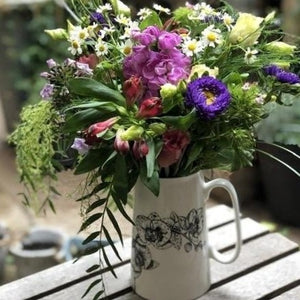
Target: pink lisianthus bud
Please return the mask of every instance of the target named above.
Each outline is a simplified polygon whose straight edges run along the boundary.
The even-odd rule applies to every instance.
[[[98,136],[99,134],[108,129],[112,127],[118,120],[118,118],[114,117],[102,122],[99,122],[91,125],[85,132],[85,133],[84,137],[87,145],[92,145],[100,141],[100,138]]]
[[[94,55],[92,52],[92,54],[86,55],[79,57],[78,62],[86,64],[88,64],[91,69],[94,69],[97,65],[99,61],[98,62],[98,58],[95,53]]]
[[[147,155],[149,151],[149,148],[145,140],[139,140],[134,142],[132,150],[133,150],[133,154],[136,159],[141,159]]]
[[[144,93],[144,89],[141,78],[136,76],[131,76],[129,79],[124,82],[123,87],[123,92],[125,96],[126,100],[127,106],[130,107],[137,101],[139,101],[142,97]]]
[[[158,162],[161,168],[162,167],[168,167],[173,164],[177,162],[180,158],[185,147],[189,144],[190,140],[190,139],[189,135],[185,132],[178,130],[169,130],[163,134],[163,147],[158,157]]]
[[[162,113],[163,109],[162,105],[162,101],[160,98],[156,97],[152,97],[143,101],[141,104],[138,112],[137,115],[138,118],[149,118],[157,116]]]
[[[114,146],[115,150],[124,155],[128,153],[129,149],[130,149],[129,142],[127,141],[122,140],[120,136],[123,131],[124,133],[124,130],[123,129],[119,129],[116,134],[115,140],[114,142]]]

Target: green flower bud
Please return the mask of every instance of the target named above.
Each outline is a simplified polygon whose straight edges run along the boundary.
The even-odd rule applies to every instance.
[[[130,16],[131,15],[131,11],[130,8],[121,1],[119,0],[111,0],[111,3],[116,14],[122,14],[126,16]]]
[[[125,141],[138,140],[141,138],[143,133],[144,133],[144,129],[141,127],[137,125],[133,125],[130,127],[125,131],[120,134],[120,136],[121,140]]]
[[[286,43],[278,41],[273,41],[265,45],[267,50],[271,52],[276,53],[283,55],[293,55],[295,50],[296,46],[290,45]]]
[[[153,123],[149,125],[150,130],[154,132],[157,135],[161,135],[165,132],[167,128],[165,124],[163,123]]]
[[[277,96],[276,95],[272,95],[271,97],[271,101],[275,102],[277,100]]]
[[[48,30],[44,30],[49,36],[55,40],[62,39],[66,39],[68,35],[67,34],[66,30],[61,28],[57,28],[59,29]]]
[[[176,95],[177,91],[177,87],[175,85],[168,83],[167,83],[163,85],[160,90],[160,94],[162,98],[163,99],[168,98],[172,98]]]

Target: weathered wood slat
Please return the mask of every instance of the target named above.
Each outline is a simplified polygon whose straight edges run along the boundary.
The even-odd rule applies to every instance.
[[[211,291],[198,300],[247,300],[260,299],[268,295],[273,291],[278,291],[279,295],[280,290],[300,279],[300,251],[290,255],[248,274],[223,285]]]
[[[81,278],[85,278],[87,276],[86,269],[98,262],[98,254],[91,255],[84,258],[75,263],[71,262],[67,262],[63,264],[54,267],[50,270],[46,270],[18,280],[2,286],[0,286],[0,300],[2,300],[1,295],[7,295],[8,298],[4,300],[16,300],[21,296],[20,300],[33,295],[30,285],[35,287],[34,290],[35,295],[46,293],[48,291],[54,290],[61,286],[67,285],[71,285],[73,281],[77,281]],[[208,228],[215,228],[233,220],[233,210],[225,205],[218,205],[207,210]],[[130,259],[130,239],[126,240],[124,249],[119,245],[118,249],[122,258],[125,261]],[[115,256],[112,250],[108,248],[107,253],[112,265],[119,263],[119,261]],[[47,280],[52,277],[53,277],[51,281]],[[51,276],[51,274],[55,274],[55,276]],[[15,296],[11,296],[12,292]]]
[[[233,234],[233,224],[229,224],[209,232],[209,237],[213,244],[216,244],[218,250],[226,249],[232,247],[236,241],[230,237],[235,234]],[[86,281],[72,286],[43,299],[48,300],[52,299],[59,300],[64,300],[67,296],[75,294],[83,294],[84,292],[93,280],[91,279]],[[111,274],[105,274],[109,278],[105,280],[109,283],[108,288],[110,284],[111,285],[117,286],[119,290],[122,290],[130,287],[129,277],[130,277],[129,270],[129,264],[119,268],[120,275],[118,279],[113,278]],[[241,225],[242,223],[242,236],[244,240],[246,240],[254,236],[260,235],[263,232],[267,232],[265,228],[257,223],[248,219],[243,219]],[[283,245],[276,250],[277,255],[282,250],[283,252],[285,248],[291,249],[292,248],[296,249],[297,245],[293,243],[287,243],[287,245],[283,243]],[[226,269],[222,272],[223,279],[227,277]],[[243,268],[244,262],[242,262],[240,268]],[[272,249],[268,252],[266,248],[265,253],[270,253]],[[250,253],[251,250],[248,251],[244,250],[245,253]],[[223,241],[224,242],[219,242],[221,236]],[[246,244],[247,248],[251,248],[252,247]],[[107,294],[110,295],[110,293],[107,289]],[[265,252],[264,251],[262,249],[261,253]],[[237,270],[232,271],[237,273]],[[218,277],[219,273],[215,276]],[[250,260],[248,264],[251,264]],[[117,289],[113,289],[114,292]],[[218,233],[213,233],[216,231]],[[284,237],[283,241],[285,241]],[[127,285],[123,283],[127,283]]]
[[[212,288],[234,279],[261,267],[262,266],[280,258],[281,257],[286,256],[298,250],[298,245],[279,234],[275,233],[276,234],[269,234],[254,240],[244,245],[240,256],[234,263],[227,265],[221,264],[211,259],[211,272]],[[117,298],[119,300],[142,299],[131,292]],[[246,295],[242,292],[241,297]]]
[[[285,292],[279,296],[275,298],[272,299],[275,300],[296,300],[300,299],[300,285],[290,290]]]

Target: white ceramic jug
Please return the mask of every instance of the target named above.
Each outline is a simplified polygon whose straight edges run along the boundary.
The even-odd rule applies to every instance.
[[[210,274],[209,259],[213,258],[222,263],[231,263],[238,257],[241,247],[241,235],[238,200],[235,190],[231,183],[224,179],[216,179],[205,183],[202,171],[189,176],[177,178],[160,178],[160,194],[156,198],[139,180],[135,188],[134,227],[131,266],[132,264],[132,283],[134,291],[144,298],[151,300],[192,300],[204,294],[210,288]],[[229,256],[220,253],[209,244],[205,210],[205,203],[214,187],[221,187],[227,190],[232,200],[235,216],[235,224],[237,241],[234,251]]]

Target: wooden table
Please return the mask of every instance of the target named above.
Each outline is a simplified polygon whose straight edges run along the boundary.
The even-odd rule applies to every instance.
[[[263,226],[249,218],[242,218],[242,234],[244,243],[240,257],[233,263],[226,266],[211,260],[211,271],[212,283],[211,290],[199,299],[204,300],[242,300],[251,299],[300,300],[300,254],[297,244],[277,233],[271,233]],[[96,254],[84,258],[75,263],[67,262],[49,269],[7,284],[0,287],[0,300],[15,300],[33,299],[55,300],[79,300],[87,288],[97,277],[100,273],[85,273],[86,269],[99,261]],[[126,239],[124,248],[120,247],[120,252],[123,259],[121,263],[113,254],[111,259],[119,279],[115,279],[111,273],[104,269],[104,277],[108,299],[129,300],[142,299],[133,293],[130,286],[130,239]],[[231,251],[234,245],[233,212],[228,206],[220,205],[207,210],[208,225],[210,230],[209,235],[210,242],[223,252]],[[93,290],[85,299],[92,300],[94,295]]]

